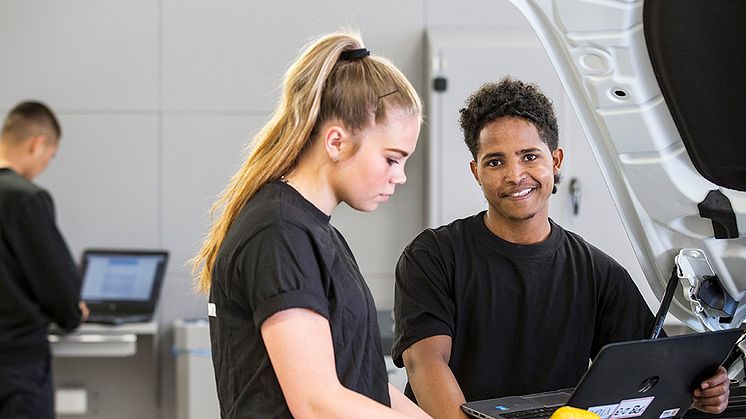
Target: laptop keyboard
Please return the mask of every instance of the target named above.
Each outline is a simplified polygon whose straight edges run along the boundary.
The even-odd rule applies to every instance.
[[[504,413],[500,414],[500,417],[514,419],[547,419],[561,406],[557,406],[553,407],[545,407],[515,412],[508,413]]]

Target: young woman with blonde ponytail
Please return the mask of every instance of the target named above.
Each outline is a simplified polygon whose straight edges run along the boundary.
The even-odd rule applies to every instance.
[[[272,118],[255,137],[251,153],[213,208],[218,215],[195,261],[198,289],[209,294],[210,334],[222,416],[226,418],[349,417],[428,417],[388,382],[379,335],[374,301],[344,238],[330,223],[330,215],[341,201],[360,211],[372,211],[393,194],[396,186],[405,182],[404,165],[415,148],[420,129],[421,101],[410,83],[390,62],[370,54],[357,34],[336,33],[322,37],[308,46],[286,73],[282,97]]]

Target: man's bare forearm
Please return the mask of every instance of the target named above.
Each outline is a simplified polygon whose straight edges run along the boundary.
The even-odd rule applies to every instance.
[[[420,359],[407,369],[410,384],[420,407],[426,412],[437,419],[466,419],[467,417],[460,408],[465,399],[460,387],[448,365],[440,359]]]

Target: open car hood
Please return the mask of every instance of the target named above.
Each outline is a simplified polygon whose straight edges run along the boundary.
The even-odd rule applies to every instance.
[[[740,325],[746,317],[746,82],[746,29],[746,9],[742,0],[658,0],[636,1],[608,0],[511,0],[533,26],[553,63],[573,105],[616,204],[644,274],[659,301],[673,272],[677,282],[670,313],[697,331],[731,328]]]

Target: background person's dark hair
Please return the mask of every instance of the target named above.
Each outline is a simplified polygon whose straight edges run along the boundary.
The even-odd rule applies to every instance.
[[[525,83],[507,76],[498,83],[488,83],[483,85],[467,99],[465,108],[460,109],[460,124],[464,134],[464,140],[475,160],[479,150],[479,136],[481,131],[486,125],[503,117],[518,117],[531,121],[536,128],[541,139],[552,152],[558,148],[558,126],[552,103],[536,85],[531,83]]]
[[[14,141],[23,141],[31,136],[47,133],[55,135],[52,140],[56,141],[60,139],[62,134],[60,124],[51,109],[43,103],[34,101],[25,101],[17,105],[9,112],[2,129],[2,137]]]

